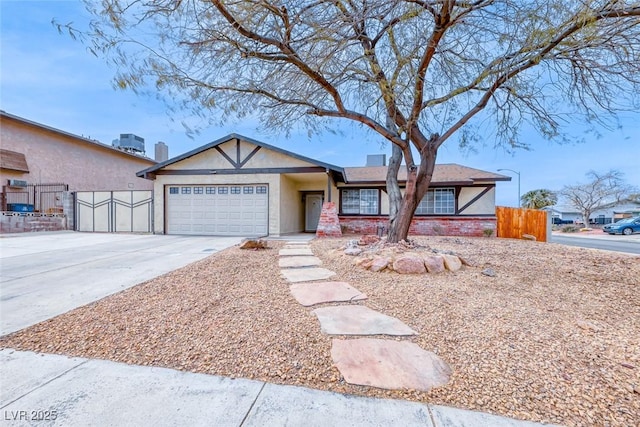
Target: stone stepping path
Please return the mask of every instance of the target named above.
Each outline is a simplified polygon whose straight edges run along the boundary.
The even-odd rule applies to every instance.
[[[281,272],[284,277],[291,283],[305,282],[323,280],[329,279],[330,277],[335,276],[336,273],[327,269],[319,267],[311,267],[307,268],[302,268],[282,269]]]
[[[427,352],[412,342],[367,338],[356,339],[333,339],[331,354],[334,364],[348,383],[387,389],[412,389],[424,391],[448,383],[452,371],[445,362],[432,352]],[[283,276],[291,283],[290,290],[295,299],[303,306],[311,306],[323,303],[341,303],[364,300],[367,296],[345,282],[321,282],[335,275],[333,271],[317,266],[322,264],[321,260],[315,257],[307,242],[296,242],[290,241],[279,252],[279,264]],[[317,308],[311,312],[318,317],[323,334],[332,335],[349,335],[356,336],[379,335],[408,336],[418,335],[411,328],[397,318],[391,317],[361,305],[343,305]]]
[[[283,257],[279,258],[279,268],[295,268],[315,266],[322,265],[322,261],[318,258],[314,256],[291,256],[287,257]]]
[[[321,282],[319,283],[298,283],[290,286],[291,293],[298,302],[304,306],[312,306],[317,304],[335,302],[357,301],[366,299],[367,296],[345,282]]]
[[[423,391],[446,384],[449,380],[452,371],[446,363],[435,354],[424,350],[412,342],[363,338],[348,340],[333,339],[331,354],[335,364],[348,383],[388,389],[413,389]]]
[[[281,256],[313,256],[313,253],[309,247],[300,245],[300,247],[292,248],[294,247],[280,249],[279,254]]]
[[[335,306],[318,308],[312,311],[318,318],[320,322],[322,332],[329,335],[385,335],[402,336],[417,335],[417,333],[397,318],[388,316],[364,306],[358,305],[347,305],[343,306]]]

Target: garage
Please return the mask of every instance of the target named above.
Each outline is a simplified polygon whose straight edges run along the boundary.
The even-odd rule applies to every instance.
[[[262,236],[268,234],[268,184],[244,184],[210,185],[172,185],[166,186],[166,234],[197,235],[238,236]]]

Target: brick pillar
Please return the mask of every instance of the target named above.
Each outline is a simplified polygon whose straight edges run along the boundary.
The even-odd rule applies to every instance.
[[[321,213],[316,233],[316,237],[342,237],[341,229],[336,207],[335,202],[325,202],[323,204]]]

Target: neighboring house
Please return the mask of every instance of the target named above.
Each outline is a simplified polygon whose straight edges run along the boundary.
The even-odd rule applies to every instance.
[[[553,223],[574,223],[582,219],[582,214],[574,209],[574,208],[563,206],[554,205],[556,206],[546,207],[542,209],[550,213]]]
[[[598,223],[603,224],[615,222],[621,219],[640,215],[640,201],[624,200],[617,203],[613,203],[595,211],[591,216],[590,221],[595,221]]]
[[[165,234],[240,235],[264,236],[316,231],[324,202],[336,202],[341,227],[345,232],[366,233],[382,232],[387,223],[389,208],[385,185],[386,166],[342,167],[314,160],[241,135],[233,134],[138,172],[138,176],[154,181],[154,232]],[[452,164],[436,166],[430,190],[418,208],[410,232],[414,234],[482,235],[485,228],[495,229],[495,187],[497,181],[509,181],[511,177]],[[399,176],[402,185],[405,177]]]
[[[66,184],[71,191],[151,190],[153,186],[149,181],[136,177],[136,171],[157,164],[154,160],[120,150],[93,140],[75,135],[4,112],[0,110],[0,135],[1,147],[0,178],[3,193],[12,189],[11,183],[18,182],[17,191],[25,184]]]
[[[94,140],[75,135],[4,112],[0,111],[0,211],[0,232],[14,232],[64,229],[73,225],[73,200],[70,193],[80,191],[110,191],[153,190],[153,184],[136,176],[136,171],[157,164],[154,160],[117,149]],[[28,213],[17,217],[15,212]],[[57,219],[50,215],[61,215]]]
[[[640,202],[629,200],[609,204],[599,209],[595,209],[591,214],[589,220],[589,224],[608,224],[624,218],[640,215]],[[554,206],[544,209],[551,213],[553,219],[557,219],[563,222],[583,223],[582,213],[576,211],[574,207],[560,206]]]

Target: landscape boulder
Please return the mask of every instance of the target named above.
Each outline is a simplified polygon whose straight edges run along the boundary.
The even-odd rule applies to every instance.
[[[379,236],[375,235],[363,235],[358,242],[358,245],[365,246],[377,243],[381,240]]]
[[[245,239],[241,242],[240,249],[266,249],[267,247],[267,243],[265,240],[261,239]]]
[[[445,270],[444,260],[442,256],[436,255],[431,256],[424,256],[424,264],[428,273],[435,274],[444,272]]]
[[[362,253],[362,249],[355,247],[348,247],[348,248],[344,250],[344,252],[346,255],[355,256],[359,255]]]
[[[370,268],[371,271],[378,272],[383,270],[392,262],[391,258],[387,257],[375,257],[372,262]]]
[[[393,263],[393,269],[397,272],[401,274],[422,274],[426,273],[426,269],[425,264],[422,258],[416,255],[409,254],[405,254],[397,258]]]
[[[462,264],[461,260],[457,256],[448,254],[442,254],[442,259],[443,257],[445,267],[450,271],[454,272],[460,270],[462,266]]]

